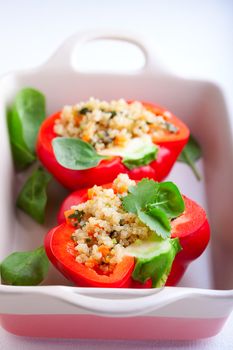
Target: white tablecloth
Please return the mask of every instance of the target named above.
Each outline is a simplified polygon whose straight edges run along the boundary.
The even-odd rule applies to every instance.
[[[90,0],[49,0],[45,1],[37,0],[23,0],[19,1],[10,0],[0,2],[0,74],[10,71],[35,66],[45,61],[54,51],[65,38],[78,31],[94,28],[109,28],[136,31],[153,39],[156,49],[161,60],[176,73],[191,77],[207,79],[217,82],[223,89],[229,108],[233,111],[233,101],[232,97],[233,89],[232,69],[233,53],[232,39],[233,35],[233,1],[224,0],[196,0],[184,1],[172,0],[154,1],[150,0],[136,1],[124,0],[112,1],[102,0],[98,1]],[[233,349],[233,313],[222,332],[215,337],[207,340],[178,342],[174,341],[150,342],[108,342],[61,340],[57,339],[49,340],[22,338],[11,335],[0,328],[0,349],[13,350],[21,350],[83,349],[87,350],[122,349],[152,349],[156,348],[165,349],[216,349],[227,350]]]

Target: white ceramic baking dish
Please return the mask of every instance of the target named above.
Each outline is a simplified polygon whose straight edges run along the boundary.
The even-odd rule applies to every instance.
[[[54,182],[49,190],[53,193],[54,202],[50,204],[50,215],[46,226],[37,225],[23,213],[15,209],[14,203],[19,188],[26,175],[14,173],[6,125],[6,111],[16,92],[22,87],[31,86],[39,89],[46,94],[48,114],[58,110],[65,104],[71,104],[93,96],[106,100],[120,98],[155,102],[171,110],[188,124],[193,134],[198,138],[204,152],[204,160],[198,164],[204,180],[199,184],[185,165],[176,164],[169,177],[178,183],[183,193],[196,200],[207,209],[212,229],[211,245],[202,257],[190,267],[179,286],[152,290],[143,290],[79,288],[72,286],[52,267],[49,276],[42,286],[33,287],[0,286],[0,303],[1,325],[10,332],[20,335],[52,337],[136,339],[192,339],[212,336],[219,332],[233,307],[233,236],[232,193],[233,155],[232,138],[228,115],[222,94],[219,88],[211,83],[202,81],[186,80],[169,73],[157,64],[157,57],[146,43],[132,36],[104,33],[84,33],[70,38],[47,63],[36,69],[9,74],[1,79],[0,88],[0,135],[1,144],[0,173],[1,194],[0,198],[1,228],[0,260],[13,251],[32,249],[42,244],[44,233],[55,223],[54,215],[61,199],[67,192]],[[144,68],[131,72],[79,72],[74,67],[74,53],[77,58],[86,43],[97,39],[116,39],[136,44],[143,52],[146,62]]]

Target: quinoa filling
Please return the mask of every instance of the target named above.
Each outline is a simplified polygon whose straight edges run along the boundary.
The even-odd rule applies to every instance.
[[[143,104],[137,101],[128,104],[124,99],[108,102],[90,98],[88,101],[79,103],[73,106],[64,106],[60,116],[55,122],[54,128],[54,132],[59,136],[79,138],[86,142],[90,143],[98,152],[106,149],[110,149],[116,147],[125,147],[130,140],[136,138],[140,138],[144,136],[149,135],[154,144],[158,138],[164,135],[179,132],[178,128],[170,122],[170,113],[166,112],[156,114],[143,106]]]
[[[86,266],[96,270],[99,273],[109,275],[114,269],[115,265],[121,261],[125,252],[125,248],[132,244],[138,240],[144,240],[154,233],[150,228],[140,221],[136,214],[125,212],[122,206],[121,198],[127,195],[129,186],[136,186],[135,181],[129,179],[128,174],[119,174],[115,180],[111,189],[95,186],[88,190],[88,200],[76,206],[72,206],[66,213],[67,222],[76,228],[71,237],[75,243],[76,261],[82,263]]]

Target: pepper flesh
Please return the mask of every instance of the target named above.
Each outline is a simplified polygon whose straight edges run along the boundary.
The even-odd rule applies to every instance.
[[[187,142],[189,137],[189,129],[176,117],[172,114],[170,114],[169,121],[179,129],[178,133],[172,134],[164,135],[156,140],[156,143],[159,147],[158,155],[156,160],[145,166],[143,166],[130,170],[123,164],[122,160],[118,155],[106,160],[102,160],[98,166],[90,169],[82,170],[73,170],[65,168],[56,161],[52,146],[52,140],[57,136],[54,131],[54,123],[60,116],[60,112],[59,112],[47,118],[42,124],[39,133],[36,147],[38,156],[43,165],[48,169],[59,182],[69,189],[73,190],[81,188],[90,187],[94,185],[103,185],[101,184],[112,182],[119,173],[127,173],[131,179],[139,180],[144,177],[151,178],[157,181],[161,181],[167,176],[176,160]],[[165,113],[166,109],[150,103],[142,102],[145,107],[156,114],[161,114]]]
[[[88,268],[74,260],[74,243],[70,237],[74,229],[65,223],[65,219],[64,212],[74,205],[84,202],[88,200],[87,189],[82,189],[74,192],[65,199],[58,214],[58,222],[60,225],[51,230],[47,235],[45,239],[45,246],[48,256],[51,261],[67,278],[72,280],[76,284],[84,286],[107,287],[151,288],[152,284],[151,279],[143,284],[132,279],[131,275],[135,265],[134,258],[130,257],[125,257],[116,267],[112,275],[108,276],[99,275],[95,272],[90,273],[91,269]],[[184,213],[172,221],[172,225],[171,238],[178,237],[182,250],[176,256],[166,283],[168,286],[176,285],[180,280],[187,268],[190,262],[194,260],[203,253],[209,241],[210,235],[210,227],[204,209],[194,202],[185,196],[183,196],[185,204],[185,209]],[[106,184],[104,188],[110,188],[112,184]]]

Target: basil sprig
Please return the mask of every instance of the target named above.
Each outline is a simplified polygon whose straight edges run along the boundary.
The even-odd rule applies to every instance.
[[[199,181],[201,180],[201,176],[198,171],[194,163],[202,157],[202,151],[200,146],[197,141],[191,134],[188,142],[186,145],[178,158],[178,161],[187,164],[192,170],[197,180]]]
[[[159,183],[148,179],[143,179],[135,186],[129,187],[129,194],[122,199],[123,208],[127,211],[136,214],[142,222],[146,224],[149,228],[164,239],[170,236],[171,228],[170,220],[182,214],[185,208],[184,201],[177,186],[174,183],[170,182]]]
[[[56,159],[63,167],[74,170],[80,170],[89,169],[97,166],[101,160],[108,158],[106,156],[102,156],[97,153],[93,146],[86,142],[78,138],[60,137],[55,137],[52,142],[53,149]]]
[[[47,256],[45,252],[44,247],[40,247],[32,251],[22,252],[15,252],[6,257],[2,263],[0,267],[1,271],[1,277],[4,284],[18,286],[31,286],[40,284],[45,278],[48,272],[49,266],[49,262]]]
[[[15,164],[18,169],[22,169],[26,167],[32,163],[36,159],[35,152],[35,145],[39,128],[41,124],[45,117],[45,98],[43,94],[37,90],[30,88],[25,88],[20,90],[14,99],[12,107],[9,109],[7,117],[10,141],[14,160]]]
[[[39,167],[28,179],[24,185],[18,197],[16,202],[17,206],[39,223],[44,223],[45,219],[45,210],[47,202],[47,188],[48,184],[52,178],[50,174],[41,167]]]

